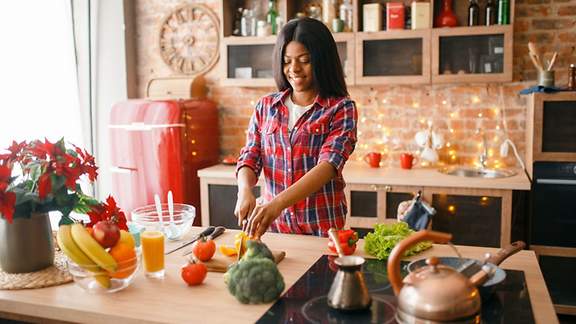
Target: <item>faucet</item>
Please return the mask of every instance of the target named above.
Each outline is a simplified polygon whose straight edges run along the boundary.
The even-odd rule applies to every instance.
[[[480,154],[479,159],[481,165],[481,169],[487,169],[487,163],[488,157],[487,144],[486,135],[484,131],[479,127],[476,131],[476,134],[480,134],[482,137],[482,149]]]

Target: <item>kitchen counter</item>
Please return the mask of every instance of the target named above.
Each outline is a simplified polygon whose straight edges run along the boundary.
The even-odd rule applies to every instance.
[[[242,323],[254,323],[271,305],[242,305],[228,292],[223,280],[223,273],[209,273],[203,285],[189,288],[181,279],[179,270],[185,259],[177,252],[166,257],[166,266],[167,274],[164,280],[147,279],[141,269],[130,287],[120,292],[104,295],[89,294],[74,284],[39,289],[12,291],[0,290],[0,316],[13,319],[28,320],[49,319],[59,321],[98,323],[112,322],[117,323],[164,323],[169,322]],[[300,236],[268,233],[262,239],[271,249],[286,251],[286,257],[279,265],[279,269],[284,277],[287,289],[323,254],[327,252],[326,239],[308,236]],[[503,268],[524,271],[534,314],[537,323],[554,323],[558,322],[535,255],[533,251],[522,251],[502,263]],[[455,254],[447,245],[436,245],[431,249],[412,258],[418,259],[429,255],[446,256]],[[481,259],[485,252],[494,252],[494,249],[473,247],[457,247],[463,256]],[[215,240],[218,245],[225,244],[232,245],[236,231],[230,230]],[[201,228],[194,228],[184,238],[188,238],[194,233],[199,232]],[[357,254],[363,254],[363,244],[361,240]],[[179,243],[170,243],[168,247],[177,245]]]
[[[530,190],[530,181],[522,170],[515,170],[517,174],[511,177],[494,179],[461,177],[448,175],[438,172],[436,168],[415,168],[410,170],[394,167],[371,168],[364,163],[354,162],[348,162],[344,168],[343,173],[343,177],[347,183],[362,184],[416,186],[425,186],[459,188],[497,189],[508,190]],[[220,164],[199,170],[198,177],[233,179],[235,178],[235,166],[225,165]]]

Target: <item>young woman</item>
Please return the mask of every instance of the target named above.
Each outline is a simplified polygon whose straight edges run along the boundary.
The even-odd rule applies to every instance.
[[[279,91],[261,98],[257,104],[249,125],[246,145],[241,151],[236,170],[239,190],[235,213],[240,225],[246,224],[247,233],[259,238],[268,229],[275,232],[326,236],[330,227],[340,228],[344,226],[347,209],[344,191],[345,184],[341,174],[345,163],[354,149],[356,142],[357,112],[354,102],[349,99],[342,67],[335,42],[329,30],[319,21],[308,17],[289,21],[280,32],[274,49],[273,70],[275,81]],[[264,174],[265,186],[263,197],[257,202],[252,190],[262,170]]]

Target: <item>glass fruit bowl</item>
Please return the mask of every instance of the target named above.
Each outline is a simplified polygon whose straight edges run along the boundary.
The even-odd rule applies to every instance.
[[[75,283],[90,293],[111,293],[119,291],[129,286],[133,281],[140,266],[141,260],[141,253],[139,248],[133,248],[133,251],[115,251],[110,253],[118,260],[116,263],[116,271],[112,272],[107,271],[100,267],[94,264],[86,265],[79,265],[68,258],[67,262],[69,271],[72,276]]]
[[[170,220],[168,208],[168,204],[161,204],[162,212],[162,221],[161,223],[155,205],[148,205],[134,209],[131,214],[133,222],[142,227],[148,231],[162,231],[166,237],[171,240],[178,240],[190,230],[196,215],[194,206],[186,204],[175,203],[174,206],[173,221]]]

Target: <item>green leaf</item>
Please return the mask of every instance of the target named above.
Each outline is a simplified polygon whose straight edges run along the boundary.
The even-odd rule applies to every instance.
[[[374,228],[374,232],[368,233],[365,238],[365,247],[364,245],[365,252],[381,260],[388,258],[393,248],[402,240],[414,232],[414,231],[410,229],[407,223],[402,222],[391,224],[376,224]],[[413,255],[432,247],[432,242],[421,242],[411,247],[405,252],[405,256]]]
[[[75,221],[68,216],[70,215],[63,215],[60,220],[58,224],[59,226],[64,225],[73,224],[74,222]]]

